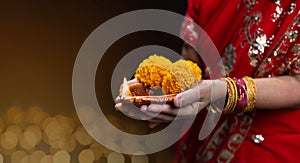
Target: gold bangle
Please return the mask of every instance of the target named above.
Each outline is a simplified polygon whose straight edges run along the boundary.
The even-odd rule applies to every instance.
[[[248,112],[253,110],[255,106],[256,102],[257,90],[256,85],[254,79],[251,78],[247,76],[243,77],[242,79],[245,81],[247,89],[246,95],[247,93],[247,100],[248,102],[246,108],[245,107],[244,112]]]
[[[227,86],[228,96],[226,105],[224,109],[224,112],[225,114],[234,112],[234,110],[236,106],[238,97],[237,98],[238,94],[235,82],[230,78],[228,77],[229,78],[224,78],[221,80],[225,80],[227,84]]]
[[[225,80],[227,85],[227,102],[225,107],[223,111],[225,114],[230,113],[230,109],[232,105],[231,103],[232,99],[232,92],[231,85],[230,85],[228,80],[225,78],[221,79],[224,80]]]
[[[232,104],[231,113],[234,112],[234,111],[236,107],[237,102],[239,98],[238,96],[238,92],[236,84],[234,80],[230,78],[227,79],[230,81],[230,82],[232,86],[233,90],[233,95]]]

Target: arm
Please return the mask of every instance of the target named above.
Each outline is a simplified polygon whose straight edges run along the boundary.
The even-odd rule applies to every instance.
[[[176,115],[179,118],[187,118],[195,115],[209,104],[213,100],[221,98],[225,98],[227,93],[227,86],[225,81],[219,80],[202,80],[194,85],[194,87],[188,90],[177,95],[174,101],[176,108],[173,108],[169,105],[165,105],[153,104],[149,106],[142,106],[140,114],[133,113],[137,119],[143,119],[153,123],[150,123],[150,127],[154,127],[161,122],[168,122],[173,121]],[[300,75],[293,76],[286,76],[267,78],[254,79],[257,88],[256,109],[280,109],[295,108],[300,107]],[[125,112],[132,113],[132,110],[137,110],[125,107],[123,107],[120,103],[116,105],[117,110],[122,110]],[[181,111],[179,115],[179,110]]]
[[[255,109],[278,109],[295,108],[300,107],[300,75],[293,76],[286,76],[267,78],[254,79],[257,89]],[[208,80],[204,82],[205,84],[200,83],[199,85],[193,88],[178,95],[175,100],[175,104],[177,107],[190,105],[192,103],[200,100],[200,101],[204,102],[205,100],[209,100],[205,104],[209,103],[210,99],[214,100],[214,98],[223,98],[226,96],[225,81],[219,81],[211,82],[215,84],[206,84],[210,81]],[[216,97],[211,97],[212,92]]]
[[[270,109],[291,108],[295,108],[300,107],[300,75],[295,75],[297,76],[287,76],[268,78],[255,79],[255,82],[257,86],[257,95],[256,108],[259,109]]]
[[[255,82],[257,86],[257,93],[256,108],[259,109],[271,109],[294,108],[300,108],[300,75],[297,75],[293,76],[285,76],[269,78],[265,78],[255,79]],[[194,61],[194,62],[198,63],[202,63],[200,58],[196,51],[191,47],[189,45],[185,45],[182,49],[182,55],[185,59]]]

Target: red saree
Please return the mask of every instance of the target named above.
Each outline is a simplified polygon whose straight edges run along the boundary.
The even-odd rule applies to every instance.
[[[300,75],[300,40],[298,36],[300,27],[300,1],[285,0],[287,1],[273,0],[232,0],[228,1],[220,0],[189,0],[189,4],[187,13],[187,17],[191,18],[204,29],[211,38],[222,56],[223,62],[228,76],[240,78],[244,76],[250,76],[256,78],[268,77],[286,75]],[[208,138],[203,141],[198,141],[198,136],[204,113],[200,113],[189,132],[178,143],[178,148],[175,162],[239,162],[300,162],[300,157],[296,154],[300,153],[300,109],[283,109],[276,110],[259,110],[249,113],[232,114],[223,117],[214,131]],[[197,44],[197,36],[192,28],[188,28],[190,22],[186,20],[183,25],[182,36],[185,41],[195,45]]]

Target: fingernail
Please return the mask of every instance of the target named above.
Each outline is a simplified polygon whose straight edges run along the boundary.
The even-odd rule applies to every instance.
[[[147,106],[143,105],[143,107],[142,105],[140,109],[142,109],[140,110],[144,112],[147,111]]]
[[[115,110],[119,111],[122,106],[122,103],[117,103],[115,106]]]
[[[182,95],[180,94],[178,94],[175,99],[174,102],[175,106],[180,107],[182,107]]]

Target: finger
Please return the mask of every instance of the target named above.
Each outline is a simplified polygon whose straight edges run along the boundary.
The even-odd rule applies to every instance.
[[[153,112],[149,111],[148,107],[149,108],[147,105],[143,105],[140,107],[140,111],[141,111],[145,114],[146,114],[151,117],[153,118],[157,116],[158,114],[159,116],[159,112]]]
[[[201,96],[199,86],[194,86],[194,87],[177,95],[176,96],[174,100],[174,105],[177,107],[181,107],[191,104],[195,102],[200,101]]]
[[[177,116],[176,118],[186,117],[195,116],[204,108],[205,108],[206,104],[207,103],[201,102],[195,102],[191,104],[177,109],[174,109],[174,113],[178,115]]]
[[[121,107],[122,107],[122,103],[118,103],[116,104],[115,105],[115,110],[120,111]]]
[[[161,120],[166,122],[170,122],[174,120],[175,118],[175,116],[173,116],[166,114],[159,114],[153,119]]]
[[[149,128],[153,129],[154,128],[160,124],[159,122],[150,122],[149,124]]]
[[[170,105],[166,104],[152,104],[147,107],[147,111],[151,112],[164,113],[173,114],[173,109]]]
[[[121,102],[121,100],[120,96],[117,96],[115,99],[115,103],[117,103]]]
[[[154,110],[154,112],[150,111],[153,109],[149,109],[151,105],[148,107],[145,105],[141,107],[141,110],[146,114],[154,119],[156,119],[168,122],[173,121],[175,119],[176,115],[172,114],[169,113],[173,113],[173,109],[169,110],[166,111],[168,112],[160,112],[156,111],[159,109]],[[157,103],[157,107],[162,108],[164,106],[162,105],[158,105]],[[153,107],[157,108],[155,106],[151,106]],[[169,106],[168,108],[170,109],[171,107]]]
[[[148,120],[153,118],[153,117],[146,114],[141,111],[139,110],[141,109],[132,106],[132,105],[121,103],[117,103],[115,106],[116,110],[119,110],[120,111],[125,115],[131,118],[139,120]]]

